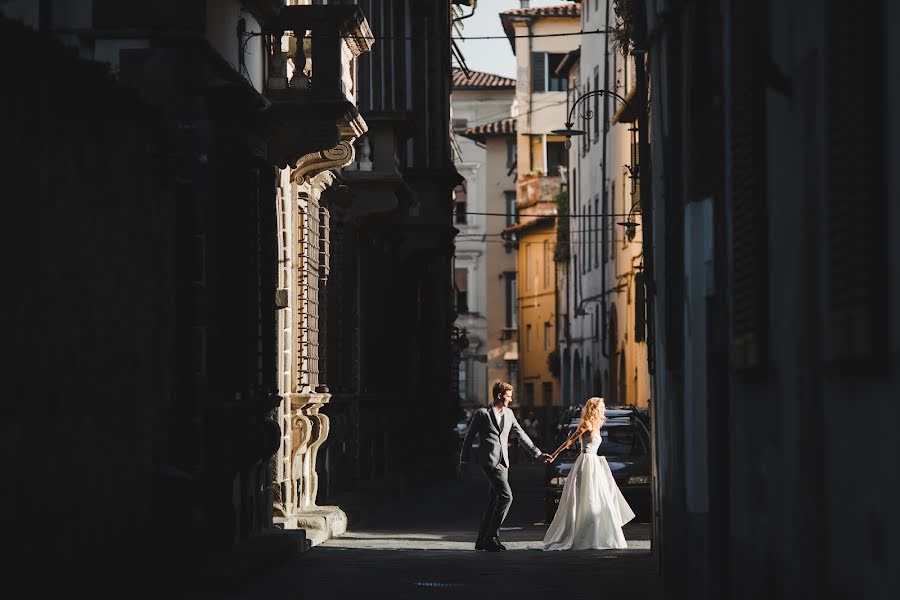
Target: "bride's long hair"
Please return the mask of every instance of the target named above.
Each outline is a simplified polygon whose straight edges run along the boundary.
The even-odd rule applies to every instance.
[[[605,404],[603,398],[599,397],[592,397],[586,402],[581,415],[581,426],[585,426],[591,432],[595,431],[602,426],[606,419],[605,414]]]

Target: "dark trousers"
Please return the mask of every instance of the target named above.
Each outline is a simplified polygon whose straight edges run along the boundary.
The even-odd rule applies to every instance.
[[[500,527],[507,515],[513,499],[508,479],[508,468],[500,466],[489,467],[483,466],[483,471],[489,483],[489,499],[487,508],[483,516],[478,537],[479,543],[498,536]]]

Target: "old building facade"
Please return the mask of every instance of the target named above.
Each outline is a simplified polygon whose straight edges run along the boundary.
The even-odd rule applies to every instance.
[[[515,307],[516,255],[511,243],[501,238],[501,232],[515,220],[515,121],[510,115],[516,81],[491,74],[457,68],[453,72],[453,91],[452,95],[453,123],[461,151],[455,167],[465,179],[454,191],[454,225],[459,231],[455,239],[454,271],[457,317],[456,326],[465,332],[468,346],[463,349],[460,364],[460,404],[469,408],[482,405],[490,396],[490,387],[495,380],[516,380],[517,350]]]
[[[580,7],[577,3],[539,8],[524,7],[502,12],[500,18],[517,60],[516,114],[517,122],[517,154],[516,223],[505,229],[510,240],[514,235],[518,245],[517,273],[519,352],[519,403],[529,407],[551,407],[560,405],[557,336],[559,325],[557,274],[555,263],[557,206],[566,178],[566,154],[563,137],[551,134],[565,118],[565,104],[568,79],[555,71],[567,53],[579,45]]]
[[[377,43],[357,61],[357,103],[369,131],[356,145],[355,160],[338,174],[342,184],[329,201],[331,226],[329,277],[325,291],[326,305],[327,383],[331,398],[322,412],[332,420],[331,443],[318,454],[319,488],[329,494],[408,483],[414,477],[427,478],[451,473],[457,403],[454,391],[458,371],[451,350],[451,329],[454,318],[452,274],[453,240],[452,191],[461,180],[453,165],[450,140],[450,3],[403,0],[359,1],[362,12],[381,16],[370,23]]]
[[[640,182],[636,114],[629,108],[636,89],[632,59],[615,40],[611,32],[617,21],[611,3],[605,2],[581,2],[582,30],[603,33],[582,36],[579,52],[570,54],[561,64],[560,74],[568,74],[571,82],[567,107],[576,128],[585,134],[572,138],[568,159],[569,168],[568,207],[569,227],[561,241],[569,245],[560,262],[561,329],[559,333],[563,405],[582,404],[588,396],[603,396],[607,403],[647,407],[650,398],[646,333],[646,286],[643,271],[643,231],[640,225]]]
[[[347,521],[339,507],[318,506],[353,451],[346,485],[396,470],[405,451],[369,452],[370,444],[383,444],[385,421],[400,424],[408,413],[434,420],[416,439],[425,449],[415,471],[438,473],[442,447],[451,445],[454,400],[450,391],[451,259],[451,190],[457,181],[449,153],[449,3],[396,2],[384,17],[382,4],[245,1],[160,3],[93,1],[82,3],[6,1],[1,11],[6,56],[23,54],[8,80],[18,93],[4,96],[4,130],[22,145],[5,181],[14,207],[6,223],[43,222],[45,247],[28,269],[11,261],[7,272],[38,296],[65,289],[74,321],[62,329],[36,315],[41,306],[22,295],[7,333],[19,349],[11,380],[23,407],[3,422],[8,441],[18,447],[27,422],[43,421],[55,445],[19,474],[27,491],[7,514],[12,547],[23,548],[21,575],[49,588],[63,581],[70,592],[104,580],[112,591],[201,575],[224,553],[252,542],[257,564],[304,548],[341,531]],[[376,40],[365,14],[379,14],[378,31],[422,32],[442,41],[426,54],[413,54],[406,39],[384,44],[380,56],[411,57],[387,74],[363,61]],[[58,579],[40,578],[39,539],[57,537]],[[42,494],[35,479],[64,465],[67,474],[54,494]],[[27,244],[25,227],[5,235],[7,260]],[[67,397],[44,403],[41,380]],[[359,284],[380,271],[388,287]],[[338,397],[334,421],[322,409]],[[340,455],[325,456],[330,434]],[[403,349],[402,356],[385,354],[383,344]],[[397,372],[415,372],[412,381],[398,382]],[[273,523],[296,534],[273,536]],[[39,405],[50,412],[37,419]]]
[[[887,598],[897,594],[897,523],[892,508],[900,497],[893,427],[900,373],[900,321],[897,298],[900,275],[900,180],[894,165],[900,148],[897,107],[900,46],[892,30],[900,20],[897,3],[877,1],[862,4],[743,1],[685,3],[650,0],[635,3],[630,33],[637,56],[639,107],[649,98],[650,135],[642,159],[652,158],[652,173],[641,167],[645,250],[651,248],[650,274],[654,282],[651,339],[659,498],[656,546],[670,594],[680,598],[788,598],[804,595],[852,598]],[[866,460],[861,461],[851,419],[859,407],[865,412]],[[640,88],[645,59],[650,87]],[[847,79],[868,82],[863,93]]]

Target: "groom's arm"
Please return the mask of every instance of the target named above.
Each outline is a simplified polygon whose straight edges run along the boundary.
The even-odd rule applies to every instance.
[[[542,451],[535,445],[519,424],[514,418],[511,427],[511,432],[514,433],[521,443],[533,454],[536,459],[543,455]]]
[[[482,415],[481,411],[476,411],[471,419],[465,436],[463,442],[459,462],[462,463],[468,463],[472,445],[479,429],[481,420],[480,417]]]

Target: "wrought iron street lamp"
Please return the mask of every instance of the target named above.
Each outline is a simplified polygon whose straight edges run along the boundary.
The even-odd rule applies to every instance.
[[[550,131],[555,135],[566,136],[565,145],[567,149],[571,148],[571,137],[585,135],[585,131],[574,128],[574,116],[576,108],[581,104],[580,115],[585,121],[589,121],[596,116],[585,101],[596,96],[605,96],[614,98],[623,104],[626,109],[637,117],[637,113],[624,97],[615,92],[604,89],[598,89],[587,92],[576,99],[569,110],[565,124],[565,129],[559,129]],[[631,240],[634,236],[634,230],[640,224],[630,218],[616,224],[626,227],[626,232]],[[629,165],[628,169],[632,179],[636,179],[639,175],[634,165]],[[636,125],[632,130],[637,131]]]
[[[569,110],[565,124],[565,129],[552,130],[551,133],[555,135],[561,135],[566,137],[565,145],[567,149],[571,147],[571,137],[583,135],[587,132],[582,130],[574,129],[574,114],[577,107],[581,105],[579,113],[587,122],[595,116],[588,103],[583,102],[596,96],[606,96],[611,97],[621,102],[625,107],[629,111],[636,115],[631,106],[626,99],[617,93],[604,89],[599,89],[587,92],[575,100]]]

